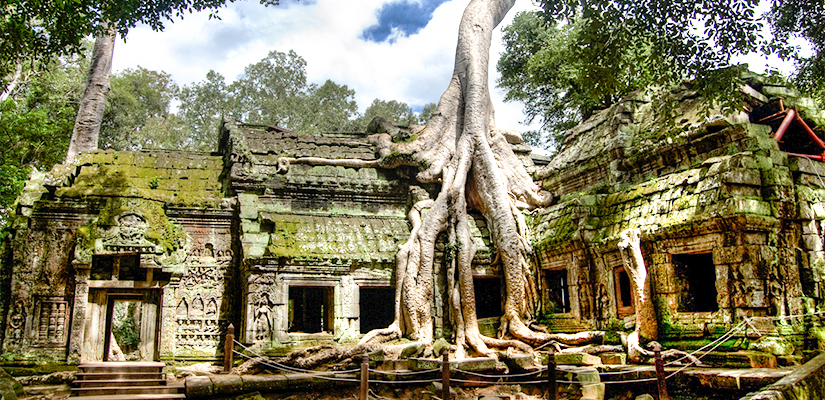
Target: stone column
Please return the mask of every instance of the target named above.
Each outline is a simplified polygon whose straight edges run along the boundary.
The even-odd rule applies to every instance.
[[[69,336],[69,350],[67,360],[67,364],[76,364],[80,362],[82,352],[84,337],[84,323],[88,301],[89,290],[88,283],[90,272],[91,264],[73,264],[76,271],[76,282],[71,324]]]
[[[162,287],[160,311],[161,316],[159,328],[160,332],[159,357],[162,359],[172,359],[175,354],[177,325],[177,318],[176,314],[177,300],[176,294],[180,283],[180,276],[173,275],[168,284]]]

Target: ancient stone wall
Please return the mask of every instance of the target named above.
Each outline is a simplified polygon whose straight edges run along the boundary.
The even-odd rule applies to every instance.
[[[562,198],[557,204],[534,213],[531,220],[537,237],[535,244],[543,270],[567,270],[571,308],[569,315],[555,314],[553,320],[572,316],[603,328],[614,326],[633,311],[629,292],[622,294],[622,262],[616,247],[619,233],[628,228],[641,228],[644,254],[660,320],[660,337],[667,339],[691,339],[724,332],[743,316],[788,315],[816,311],[822,306],[820,296],[822,253],[822,181],[817,178],[825,172],[821,162],[787,155],[771,136],[775,126],[754,123],[748,113],[702,112],[702,100],[689,90],[673,91],[675,123],[663,124],[650,97],[643,93],[603,112],[570,131],[563,151],[536,173],[544,188]],[[774,107],[777,94],[784,94],[784,106],[796,106],[813,127],[823,114],[797,93],[770,86],[752,76],[744,76],[752,86],[742,86],[742,97],[747,110]]]

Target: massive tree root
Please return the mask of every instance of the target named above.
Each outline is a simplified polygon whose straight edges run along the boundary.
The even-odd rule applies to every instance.
[[[413,228],[409,240],[400,247],[397,257],[395,320],[389,327],[368,333],[359,344],[378,343],[403,336],[425,344],[432,343],[434,333],[432,307],[436,238],[442,232],[446,232],[447,296],[450,320],[455,332],[456,358],[464,357],[467,348],[479,355],[495,355],[494,348],[514,348],[527,352],[532,352],[531,346],[554,340],[569,344],[585,344],[601,338],[602,332],[584,332],[577,334],[551,334],[532,330],[523,322],[537,311],[540,299],[535,268],[528,260],[532,249],[520,209],[547,205],[552,198],[551,194],[540,191],[508,144],[502,131],[496,129],[488,85],[489,50],[492,32],[516,0],[472,0],[465,10],[461,22],[453,76],[431,120],[414,141],[406,143],[392,143],[386,133],[371,137],[372,143],[378,147],[381,159],[376,161],[335,160],[336,165],[387,167],[404,162],[421,168],[416,178],[421,182],[438,182],[442,187],[436,199],[418,201],[409,213]],[[475,251],[470,230],[468,208],[477,209],[485,218],[502,267],[506,286],[506,295],[499,338],[486,337],[479,332],[473,286],[472,262]],[[319,159],[282,159],[285,168],[291,163],[328,163]],[[429,208],[422,221],[420,211]]]

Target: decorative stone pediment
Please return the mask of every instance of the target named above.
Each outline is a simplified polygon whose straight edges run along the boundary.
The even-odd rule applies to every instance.
[[[127,212],[117,217],[117,225],[112,227],[106,232],[104,237],[96,241],[95,246],[96,253],[127,253],[150,254],[163,254],[163,249],[155,243],[146,239],[146,231],[148,227],[148,222],[143,216],[135,212]]]
[[[191,238],[177,223],[166,215],[163,203],[145,199],[132,199],[117,198],[109,200],[104,208],[99,213],[97,218],[82,226],[78,230],[74,264],[91,264],[93,255],[140,254],[142,259],[150,263],[144,267],[161,267],[165,269],[182,266],[191,248]]]

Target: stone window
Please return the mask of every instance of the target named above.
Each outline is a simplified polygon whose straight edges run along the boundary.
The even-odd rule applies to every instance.
[[[103,255],[94,255],[90,275],[90,280],[112,280],[137,281],[146,281],[147,277],[147,270],[140,267],[140,255],[135,253],[127,254]]]
[[[476,313],[478,318],[500,317],[502,313],[501,279],[497,277],[475,277],[473,282],[476,302]]]
[[[683,312],[706,312],[718,310],[716,283],[716,271],[711,254],[678,254],[672,256],[675,274],[676,289],[679,294],[678,311]]]
[[[630,278],[624,267],[619,267],[614,269],[614,276],[617,310],[618,316],[621,318],[634,314],[634,308],[632,288]]]
[[[68,327],[69,309],[68,303],[63,297],[38,297],[35,315],[38,319],[35,324],[36,328],[36,343],[39,345],[64,345],[66,341],[68,332],[67,325]]]
[[[360,333],[366,333],[374,329],[385,328],[391,324],[394,320],[395,304],[395,290],[390,287],[360,287],[359,297]]]
[[[327,332],[332,333],[333,325],[333,287],[291,286],[289,289],[289,332],[314,333]]]
[[[557,270],[548,270],[544,271],[545,291],[546,295],[545,300],[545,311],[549,313],[568,313],[571,311],[567,275],[567,269],[561,269]]]

